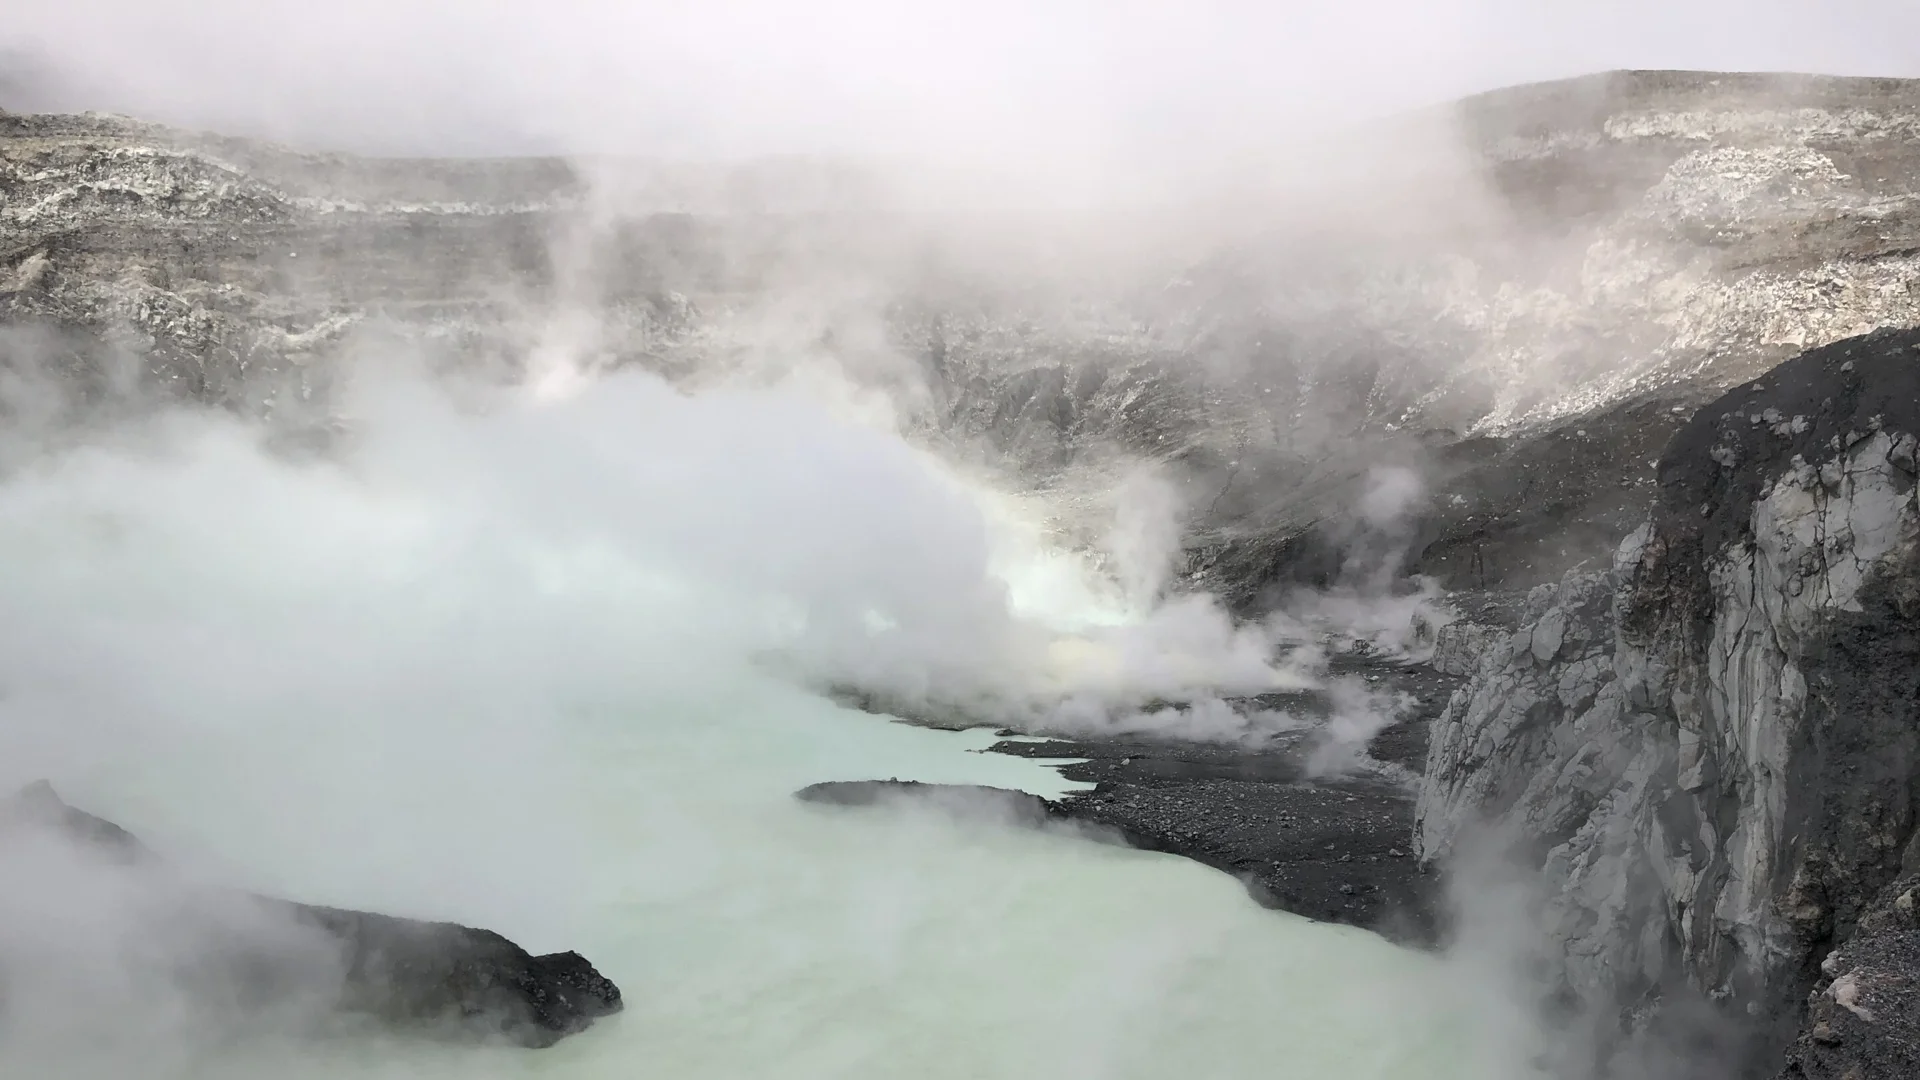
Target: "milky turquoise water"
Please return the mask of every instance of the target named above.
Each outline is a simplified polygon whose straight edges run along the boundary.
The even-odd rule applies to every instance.
[[[811,780],[885,776],[1056,789],[1057,776],[1024,760],[970,752],[986,739],[910,729],[835,710],[768,687],[733,687],[705,702],[578,717],[544,767],[564,770],[518,790],[478,790],[460,781],[384,782],[433,765],[430,743],[383,745],[358,729],[290,741],[256,733],[191,740],[89,771],[69,796],[88,798],[156,841],[220,860],[228,873],[288,895],[489,924],[537,949],[580,948],[626,988],[627,1011],[549,1052],[462,1051],[404,1043],[252,1046],[193,1058],[196,1075],[315,1077],[1052,1077],[1463,1076],[1476,1018],[1440,964],[1362,933],[1259,910],[1228,877],[1179,860],[941,816],[799,806],[788,793]]]
[[[263,460],[242,434],[218,427],[51,463],[0,483],[0,784],[49,776],[71,802],[117,820],[192,873],[289,898],[489,926],[538,951],[577,948],[624,987],[627,1010],[548,1051],[463,1050],[414,1042],[45,1038],[0,1042],[0,1075],[45,1078],[506,1078],[1068,1078],[1485,1077],[1493,1023],[1456,968],[1365,934],[1261,910],[1232,879],[1183,860],[928,814],[803,806],[790,793],[814,781],[884,777],[1061,790],[1058,774],[1034,762],[980,752],[986,736],[925,731],[842,710],[756,667],[766,623],[742,613],[774,593],[821,610],[841,596],[884,606],[895,625],[972,631],[990,624],[929,616],[992,546],[971,540],[927,561],[921,549],[984,528],[944,496],[913,501],[887,486],[918,483],[907,465],[876,472],[856,442],[795,465],[802,429],[707,440],[745,463],[644,443],[680,406],[646,397],[658,423],[631,423],[632,410],[477,428],[449,415],[404,413],[410,437],[341,470]],[[905,505],[925,520],[888,525]],[[788,476],[756,496],[754,477]]]

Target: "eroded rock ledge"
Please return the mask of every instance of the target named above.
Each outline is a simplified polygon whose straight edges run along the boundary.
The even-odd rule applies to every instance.
[[[1493,645],[1435,725],[1417,817],[1421,858],[1442,864],[1497,821],[1511,850],[1547,883],[1547,937],[1557,943],[1565,991],[1592,1008],[1621,1008],[1639,1025],[1662,1016],[1680,998],[1703,999],[1743,1034],[1747,1075],[1765,1075],[1805,1019],[1807,996],[1834,945],[1855,940],[1877,895],[1900,875],[1920,871],[1920,505],[1915,492],[1920,428],[1920,330],[1875,332],[1805,353],[1705,408],[1677,434],[1660,463],[1658,502],[1651,521],[1621,544],[1611,568],[1533,590],[1520,629]],[[1796,1051],[1796,1076],[1827,1076],[1818,1039]]]

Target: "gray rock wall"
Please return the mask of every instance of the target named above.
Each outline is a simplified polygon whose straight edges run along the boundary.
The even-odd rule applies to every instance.
[[[1920,505],[1916,492],[1916,435],[1920,433],[1920,331],[1877,334],[1811,352],[1704,410],[1676,440],[1662,466],[1662,501],[1654,520],[1620,546],[1611,569],[1535,590],[1520,628],[1490,650],[1434,728],[1418,814],[1421,857],[1444,862],[1477,829],[1499,826],[1523,864],[1538,870],[1548,889],[1545,935],[1559,947],[1564,985],[1591,1007],[1647,1010],[1655,1000],[1689,992],[1723,1004],[1769,1043],[1797,1024],[1813,966],[1911,857],[1920,785]]]

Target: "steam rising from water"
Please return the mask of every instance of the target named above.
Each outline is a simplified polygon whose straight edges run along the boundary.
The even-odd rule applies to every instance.
[[[757,659],[774,651],[807,671],[880,674],[1010,694],[1195,678],[1274,678],[1264,652],[1223,653],[1214,616],[1175,604],[1144,620],[1040,605],[1039,613],[1116,623],[1107,639],[1063,637],[994,574],[1011,550],[965,487],[902,443],[789,396],[736,390],[691,398],[643,375],[617,375],[557,401],[506,395],[473,412],[391,365],[360,380],[355,429],[337,462],[264,453],[259,432],[222,417],[170,412],[81,447],[17,462],[0,499],[0,784],[50,774],[73,801],[129,825],[191,876],[303,899],[492,926],[536,950],[577,947],[628,988],[629,1012],[544,1055],[219,1031],[178,1010],[169,984],[134,978],[116,934],[128,917],[94,881],[34,864],[37,904],[11,906],[8,942],[29,930],[50,955],[94,958],[39,986],[36,1034],[0,1044],[7,1071],[50,1077],[288,1075],[915,1075],[1234,1076],[1279,1066],[1303,1076],[1487,1075],[1471,1058],[1477,1005],[1445,992],[1442,966],[1366,935],[1260,912],[1229,878],[1184,862],[936,818],[823,814],[792,802],[789,792],[813,780],[889,775],[1053,789],[1060,782],[1034,763],[958,751],[981,742],[840,712]],[[1063,660],[1058,647],[1077,640],[1094,655]],[[123,1039],[84,1037],[103,1023]]]

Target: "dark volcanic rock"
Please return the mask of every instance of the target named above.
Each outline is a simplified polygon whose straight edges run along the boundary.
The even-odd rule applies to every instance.
[[[545,1047],[587,1028],[596,1019],[622,1010],[620,989],[575,951],[534,956],[497,933],[451,923],[418,921],[363,912],[281,902],[280,907],[296,921],[317,927],[344,945],[348,962],[344,1008],[396,1024],[451,1028],[480,1037],[499,1035],[526,1047]]]
[[[1426,730],[1460,680],[1421,666],[1348,660],[1336,663],[1336,672],[1407,696],[1413,704],[1399,722],[1376,734],[1366,747],[1375,774],[1325,778],[1313,767],[1318,731],[1306,728],[1256,748],[1145,736],[1006,741],[992,747],[995,752],[1037,759],[1083,759],[1061,767],[1063,776],[1095,787],[1054,801],[1018,791],[895,780],[821,783],[802,790],[797,797],[816,803],[867,806],[899,799],[919,800],[960,814],[1029,827],[1072,822],[1090,838],[1185,857],[1235,876],[1261,906],[1377,931],[1396,940],[1429,945],[1438,938],[1435,881],[1412,856],[1413,792],[1402,782],[1376,775],[1381,762],[1416,769],[1425,756]],[[1241,707],[1284,707],[1301,713],[1324,705],[1311,695],[1292,694],[1240,702]]]
[[[1404,785],[1379,779],[1313,779],[1297,749],[1257,752],[1197,744],[1141,739],[1096,742],[1004,743],[994,749],[1023,756],[1087,758],[1061,769],[1069,779],[1095,783],[1093,790],[1069,795],[1060,804],[1073,819],[1117,830],[1134,847],[1182,855],[1242,879],[1256,903],[1312,918],[1373,929],[1393,938],[1430,943],[1435,934],[1430,881],[1411,854],[1413,795]]]
[[[483,929],[296,903],[226,891],[188,890],[177,893],[183,910],[162,909],[155,933],[182,934],[181,927],[204,927],[193,955],[182,957],[181,977],[216,1003],[227,1002],[236,1014],[265,1007],[301,986],[330,985],[333,1010],[436,1035],[510,1042],[524,1047],[546,1047],[623,1008],[620,989],[576,952],[535,956],[500,935]],[[45,781],[32,784],[0,808],[0,839],[27,831],[75,843],[83,854],[105,854],[110,864],[153,872],[153,879],[140,878],[141,891],[173,896],[158,859],[124,828],[65,804]],[[222,926],[229,917],[247,928]],[[21,991],[5,986],[7,996]]]
[[[1176,784],[1103,784],[1096,790],[1055,801],[1004,789],[891,780],[821,783],[795,793],[804,802],[871,807],[899,800],[940,807],[960,815],[1027,827],[1072,824],[1088,839],[1184,857],[1235,876],[1261,906],[1380,931],[1397,939],[1430,943],[1435,936],[1425,878],[1407,847],[1412,808],[1405,792],[1361,784],[1335,785],[1249,780],[1198,779]]]
[[[1524,589],[1554,581],[1574,570],[1603,567],[1620,541],[1648,517],[1655,500],[1658,453],[1694,413],[1703,396],[1676,392],[1658,397],[1639,399],[1541,431],[1496,438],[1468,439],[1438,454],[1431,479],[1439,493],[1423,524],[1422,543],[1408,564],[1408,572],[1436,577],[1452,589]]]
[[[1819,979],[1808,994],[1806,1023],[1790,1048],[1779,1080],[1903,1080],[1920,1075],[1920,919],[1916,914],[1920,875],[1909,874],[1882,891],[1845,945],[1822,960]]]
[[[1037,827],[1050,822],[1067,820],[1067,816],[1056,803],[1030,793],[978,785],[935,784],[890,779],[882,780],[821,782],[801,789],[794,796],[802,801],[828,805],[863,807],[905,802],[949,810],[957,816],[990,818],[1028,827]]]
[[[1430,942],[1434,936],[1429,883],[1410,851],[1411,804],[1404,791],[1378,784],[1282,784],[1224,780],[1201,780],[1177,785],[1119,785],[1066,799],[1066,808],[1077,819],[1117,828],[1137,847],[1181,855],[1241,878],[1256,903],[1322,921],[1337,922],[1374,930],[1396,939]]]

